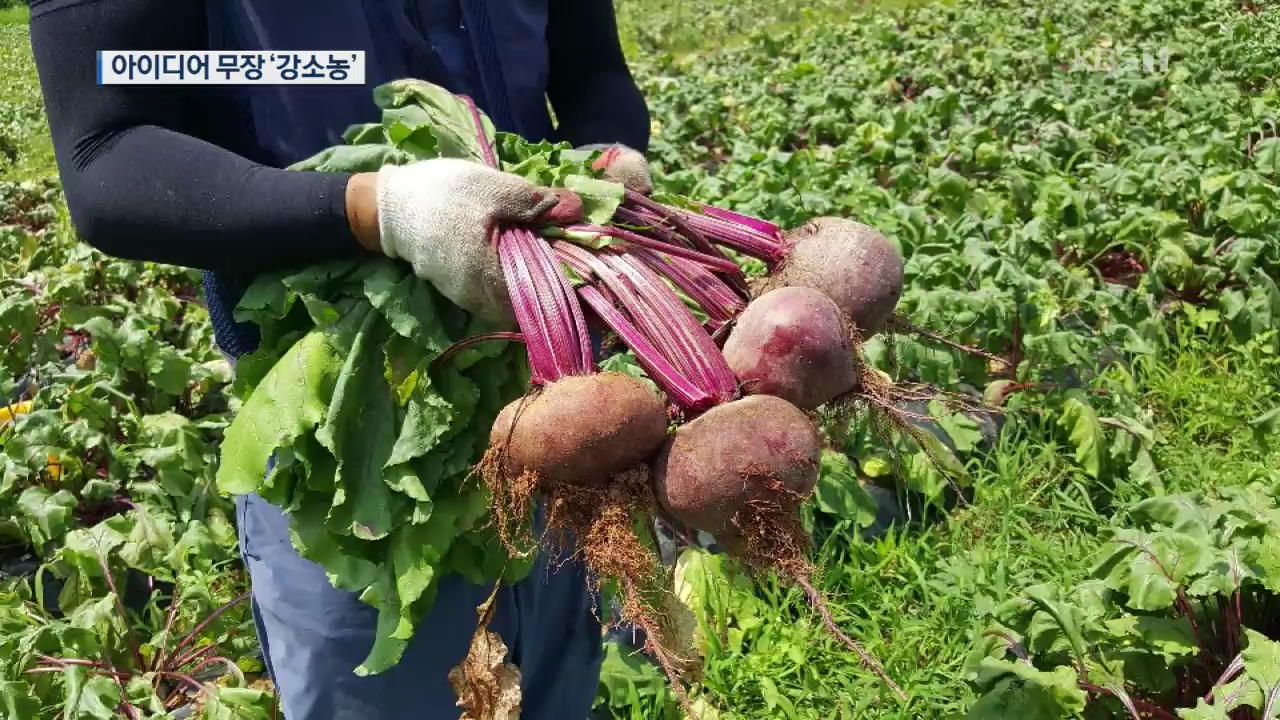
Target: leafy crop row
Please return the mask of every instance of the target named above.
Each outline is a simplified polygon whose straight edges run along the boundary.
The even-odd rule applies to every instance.
[[[231,378],[230,366],[213,347],[209,320],[199,300],[198,273],[107,258],[72,239],[67,230],[57,186],[52,182],[0,183],[0,325],[6,329],[0,351],[0,411],[0,575],[8,577],[0,591],[0,622],[5,628],[0,664],[0,705],[11,718],[45,717],[56,706],[68,717],[114,718],[127,701],[136,713],[162,713],[199,695],[199,682],[189,675],[260,666],[247,612],[230,502],[213,489],[218,446],[230,409],[224,389]],[[205,703],[212,717],[230,717],[231,706],[267,710],[270,694],[246,687]],[[183,654],[164,650],[187,640]]]
[[[995,353],[998,359],[947,351],[919,338],[900,337],[891,349],[874,342],[868,352],[914,379],[948,388],[968,386],[999,400],[1086,385],[1111,365],[1158,349],[1169,311],[1184,302],[1214,311],[1242,342],[1280,321],[1280,166],[1280,138],[1276,137],[1280,60],[1265,48],[1280,38],[1274,13],[1242,13],[1234,2],[1167,2],[1081,3],[938,3],[898,10],[861,12],[849,21],[761,31],[731,49],[688,56],[660,55],[640,65],[639,77],[653,102],[657,172],[666,188],[791,225],[821,213],[852,216],[882,229],[901,244],[909,260],[902,310],[916,325],[947,329],[950,339]],[[1094,409],[1077,393],[1060,412],[1086,466],[1096,475],[1107,469],[1094,439],[1115,434],[1096,425]],[[1105,67],[1081,62],[1099,48],[1119,48]],[[1168,71],[1144,67],[1140,57],[1168,51]]]

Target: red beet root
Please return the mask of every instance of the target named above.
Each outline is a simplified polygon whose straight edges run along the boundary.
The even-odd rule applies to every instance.
[[[859,376],[859,362],[850,332],[834,302],[820,291],[804,287],[784,287],[766,293],[752,302],[740,316],[724,347],[724,355],[746,393],[778,396],[803,409],[813,409],[856,387]]]
[[[902,294],[904,279],[904,260],[895,247],[873,227],[842,218],[819,217],[787,233],[786,240],[790,246],[780,269],[769,277],[761,288],[763,292],[786,286],[810,287],[827,294],[856,326],[863,341],[875,334],[893,312]]]
[[[791,507],[810,495],[816,483],[820,456],[819,438],[807,415],[790,403],[774,396],[756,395],[716,407],[679,429],[654,462],[655,488],[658,500],[669,514],[683,524],[718,535],[732,535],[738,515],[752,506]]]
[[[665,407],[659,397],[640,381],[614,372],[565,377],[543,388],[535,397],[514,401],[499,414],[491,432],[491,447],[504,448],[503,467],[508,474],[535,473],[543,484],[567,484],[581,486],[600,486],[616,475],[633,468],[648,459],[665,439],[668,421]]]

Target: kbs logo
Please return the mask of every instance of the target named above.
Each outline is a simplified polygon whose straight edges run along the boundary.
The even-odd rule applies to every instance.
[[[1172,53],[1169,48],[1163,47],[1156,50],[1119,46],[1099,45],[1087,51],[1077,52],[1069,68],[1070,72],[1094,72],[1111,73],[1124,71],[1151,74],[1162,74],[1168,72]]]

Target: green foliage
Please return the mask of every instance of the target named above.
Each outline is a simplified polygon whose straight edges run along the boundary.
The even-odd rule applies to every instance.
[[[165,514],[148,512],[140,506],[132,512],[111,517],[93,527],[70,530],[52,562],[41,572],[58,576],[61,589],[56,600],[45,596],[51,584],[37,575],[34,596],[27,583],[6,581],[0,595],[0,676],[0,705],[10,718],[77,717],[165,717],[169,711],[194,699],[203,704],[202,717],[225,717],[231,707],[242,717],[268,717],[273,701],[270,693],[246,687],[245,671],[261,671],[240,570],[233,569],[235,533],[229,521],[219,515],[175,526]],[[147,576],[171,584],[172,590],[151,592],[139,604],[133,584]],[[183,678],[206,677],[211,669],[227,675],[226,685],[204,685]]]
[[[600,689],[595,705],[597,712],[606,710],[615,717],[642,719],[675,720],[679,717],[675,700],[661,671],[638,653],[628,653],[615,644],[608,642],[605,646],[600,679]]]
[[[862,486],[849,458],[842,453],[826,449],[822,456],[818,483],[815,491],[814,504],[819,511],[837,517],[854,521],[859,527],[866,527],[875,520],[876,502]]]
[[[335,585],[355,592],[379,610],[379,636],[360,672],[379,672],[396,663],[417,621],[430,606],[438,578],[454,569],[479,582],[496,580],[505,570],[505,552],[482,521],[488,509],[487,491],[468,473],[487,445],[488,429],[500,408],[523,391],[522,357],[501,343],[477,347],[439,368],[431,367],[438,354],[470,328],[468,317],[397,263],[381,261],[331,263],[258,280],[239,308],[262,327],[265,347],[245,362],[268,369],[260,381],[242,378],[247,399],[227,433],[217,482],[225,492],[256,492],[288,513],[299,553],[325,567]]]
[[[16,0],[0,0],[0,64],[6,68],[4,89],[0,92],[0,180],[9,181],[19,180],[26,181],[43,179],[53,171],[53,153],[43,113],[43,105],[36,72],[30,57],[30,47],[27,31],[27,3]]]
[[[217,450],[230,406],[223,390],[231,379],[231,368],[214,347],[207,315],[199,302],[199,274],[189,270],[108,258],[75,241],[53,172],[51,152],[24,27],[0,26],[0,51],[9,70],[0,105],[0,153],[11,142],[18,153],[0,160],[0,363],[0,521],[0,625],[4,626],[0,684],[0,717],[120,717],[127,701],[144,717],[159,717],[166,697],[174,708],[202,696],[207,716],[227,717],[227,708],[254,708],[264,718],[271,697],[260,690],[199,691],[143,681],[120,684],[86,667],[57,669],[38,658],[89,659],[119,673],[145,675],[153,655],[140,662],[130,649],[131,633],[143,654],[193,629],[218,606],[244,593],[247,582],[239,568],[229,503],[214,487]],[[192,646],[217,644],[233,664],[261,669],[246,607],[240,605],[192,635]],[[180,599],[170,627],[165,630],[171,583]],[[192,671],[198,659],[174,669]]]
[[[1275,485],[1251,484],[1207,492],[1172,495],[1144,500],[1129,508],[1099,551],[1090,579],[1072,588],[1037,584],[987,613],[991,622],[965,662],[965,675],[983,693],[968,717],[1067,718],[1090,708],[1090,717],[1126,717],[1155,708],[1176,709],[1182,717],[1223,717],[1243,704],[1261,710],[1280,683],[1280,644],[1271,639],[1280,602],[1280,563],[1275,562],[1280,544],[1280,506]]]
[[[262,348],[240,361],[237,390],[245,402],[226,433],[217,481],[221,491],[240,494],[255,492],[287,512],[299,554],[324,566],[333,585],[354,592],[378,610],[378,634],[358,674],[378,674],[396,663],[433,601],[438,580],[453,571],[479,584],[519,578],[528,569],[525,560],[510,560],[488,522],[488,493],[471,471],[487,447],[489,430],[497,413],[527,387],[523,353],[500,342],[469,349],[440,366],[436,360],[448,347],[482,328],[403,264],[384,259],[328,263],[258,278],[237,306],[237,319],[254,322],[262,331]],[[476,134],[478,123],[509,169],[536,182],[581,189],[586,214],[609,219],[622,198],[621,186],[592,178],[588,163],[594,155],[507,135],[496,138],[488,119],[451,94],[426,82],[398,81],[376,88],[373,98],[382,111],[382,123],[352,127],[344,137],[350,144],[330,148],[294,167],[330,171],[370,170],[384,164],[446,156],[483,162],[487,151]]]
[[[230,379],[230,366],[213,350],[207,315],[195,302],[196,275],[188,271],[106,259],[81,246],[51,243],[53,220],[35,221],[54,212],[31,199],[34,187],[8,185],[12,204],[23,209],[26,224],[0,230],[6,273],[1,281],[10,289],[0,300],[0,311],[11,339],[0,352],[5,392],[30,403],[30,410],[0,429],[0,515],[11,519],[0,524],[0,533],[10,541],[29,542],[38,553],[61,542],[63,534],[79,521],[101,519],[143,504],[185,523],[227,506],[212,489],[213,464],[228,405],[219,392]],[[43,203],[57,198],[41,193]]]

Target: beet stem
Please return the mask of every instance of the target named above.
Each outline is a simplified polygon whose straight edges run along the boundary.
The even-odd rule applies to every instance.
[[[723,255],[707,238],[686,223],[679,213],[668,207],[642,194],[628,189],[625,193],[625,202],[645,209],[669,222],[692,243],[695,247],[703,252],[714,255]]]
[[[591,281],[595,276],[589,264],[589,251],[575,244],[561,240],[555,240],[551,244],[553,250],[560,261],[578,275],[585,281]],[[583,259],[584,254],[588,256],[588,260]]]
[[[769,236],[742,225],[714,216],[687,211],[677,210],[686,222],[713,241],[763,261],[772,269],[777,268],[784,260],[786,247],[780,238]]]
[[[726,258],[724,253],[694,228],[690,227],[676,211],[641,194],[627,189],[624,202],[633,207],[643,208],[655,216],[671,224],[676,230],[684,235],[701,252]],[[738,272],[729,275],[730,285],[744,298],[751,297],[745,276],[739,268]]]
[[[677,366],[683,369],[719,402],[726,402],[732,399],[737,389],[737,380],[720,350],[684,303],[657,274],[633,256],[626,254],[609,254],[602,259],[624,276],[639,300],[650,308],[650,312],[636,316],[642,327],[649,326],[651,334],[650,339],[674,354],[668,357]]]
[[[680,257],[729,274],[741,271],[738,265],[729,259],[689,249],[663,240],[651,238],[634,231],[617,226],[575,225],[563,229],[566,239],[573,240],[574,233],[613,237],[630,244]]]
[[[688,412],[701,412],[714,404],[712,397],[677,370],[634,324],[605,297],[601,290],[593,286],[587,285],[579,288],[579,294],[598,316],[617,334],[624,344],[634,352],[639,363],[659,387],[679,406]]]
[[[481,115],[477,106],[473,99],[465,94],[457,96],[465,103],[472,118],[476,134],[476,138],[481,150],[485,164],[493,168],[499,168],[500,166],[496,153],[485,132]]]
[[[634,322],[650,343],[657,347],[663,357],[717,403],[729,400],[736,389],[736,381],[722,356],[685,305],[665,283],[654,275],[651,282],[623,260],[627,254],[605,253],[598,255],[586,252],[581,259],[590,264],[594,273],[627,311]],[[718,358],[727,377],[717,382],[714,373],[708,371],[698,349],[698,336],[707,339],[703,353],[713,350],[712,361]],[[720,387],[726,382],[731,387]]]
[[[444,349],[429,365],[429,372],[434,372],[448,360],[462,351],[476,344],[493,341],[512,341],[524,343],[525,339],[522,333],[514,332],[489,332],[473,335],[459,340]]]
[[[532,379],[535,385],[547,384],[566,376],[588,374],[596,371],[590,340],[580,302],[549,245],[525,227],[506,227],[498,232],[497,250],[515,315],[525,340]]]
[[[780,240],[782,231],[781,227],[773,223],[751,216],[710,205],[703,204],[698,207],[704,214],[719,219],[747,227],[754,231]]]
[[[730,321],[745,308],[745,303],[721,280],[698,265],[673,256],[663,257],[653,251],[637,248],[629,253],[643,262],[654,271],[669,280],[679,289],[691,298],[713,320],[720,324]]]

